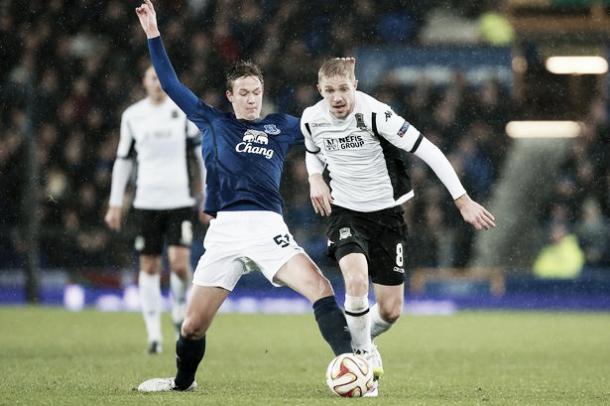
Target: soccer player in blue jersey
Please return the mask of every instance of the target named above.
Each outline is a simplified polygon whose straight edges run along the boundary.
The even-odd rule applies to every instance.
[[[303,141],[298,118],[284,114],[270,114],[264,118],[260,118],[263,94],[263,76],[255,64],[244,62],[238,63],[227,75],[227,97],[232,105],[234,113],[224,113],[206,104],[180,82],[165,51],[157,25],[155,10],[150,0],[145,0],[135,11],[147,36],[150,55],[163,89],[203,133],[203,155],[207,173],[205,211],[213,216],[204,243],[206,251],[200,260],[193,278],[193,287],[181,333],[176,345],[177,371],[175,378],[147,380],[138,387],[139,391],[152,392],[195,389],[195,372],[205,353],[206,333],[216,313],[241,276],[254,264],[274,286],[285,285],[301,294],[312,302],[316,321],[324,338],[336,354],[352,352],[350,335],[344,315],[337,305],[331,285],[316,266],[293,239],[282,217],[282,201],[279,191],[280,179],[285,157],[292,144]]]

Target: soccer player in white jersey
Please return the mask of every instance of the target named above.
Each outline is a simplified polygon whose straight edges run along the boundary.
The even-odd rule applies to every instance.
[[[335,299],[332,286],[292,237],[282,217],[282,200],[279,190],[284,161],[292,144],[303,142],[298,118],[286,114],[276,113],[261,117],[264,88],[263,75],[255,64],[241,60],[227,74],[226,95],[232,106],[232,112],[223,112],[207,104],[181,83],[164,48],[158,27],[154,7],[150,0],[145,1],[136,11],[148,40],[149,53],[163,89],[198,127],[202,132],[203,154],[206,171],[206,193],[205,212],[213,216],[204,241],[205,252],[198,264],[193,277],[193,285],[180,335],[176,343],[176,376],[171,378],[157,378],[145,381],[138,388],[141,392],[180,391],[195,389],[196,372],[205,354],[208,331],[219,308],[234,288],[242,275],[250,270],[249,264],[253,264],[275,286],[286,285],[308,299],[312,304],[315,319],[322,335],[336,355],[351,351],[351,339],[345,318]]]
[[[191,280],[190,257],[190,248],[192,237],[192,222],[201,199],[202,185],[202,163],[200,149],[200,131],[162,90],[154,68],[150,66],[145,72],[142,83],[148,97],[128,107],[122,115],[117,156],[113,170],[109,208],[104,220],[111,229],[119,231],[122,223],[122,209],[125,189],[135,164],[137,165],[136,196],[133,203],[138,230],[134,247],[139,253],[139,273],[138,280],[141,305],[148,337],[148,350],[150,354],[161,353],[163,340],[161,328],[162,296],[160,286],[161,260],[165,241],[167,245],[170,271],[170,289],[172,296],[171,318],[178,332],[186,311],[186,293]]]
[[[478,230],[495,227],[495,219],[485,208],[470,199],[459,179],[445,155],[413,126],[393,111],[391,107],[356,89],[357,83],[354,72],[355,58],[334,58],[323,63],[318,74],[318,89],[323,99],[303,112],[301,128],[305,138],[307,168],[309,176],[311,200],[315,211],[323,216],[329,216],[327,235],[329,240],[329,255],[337,260],[346,285],[345,312],[355,352],[366,354],[373,364],[376,379],[383,374],[380,355],[372,341],[378,335],[388,330],[399,317],[403,307],[405,260],[404,256],[406,229],[400,205],[413,196],[406,172],[405,152],[411,153],[424,160],[446,187],[464,219]],[[373,284],[376,304],[368,309],[369,275]],[[330,189],[321,175],[325,166],[329,169]]]

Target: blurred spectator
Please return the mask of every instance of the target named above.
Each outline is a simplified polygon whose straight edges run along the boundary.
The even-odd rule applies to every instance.
[[[572,279],[579,276],[585,261],[585,256],[583,252],[579,247],[577,237],[573,234],[568,233],[566,225],[562,223],[554,223],[550,225],[549,234],[549,241],[547,245],[543,247],[533,265],[533,269],[534,275],[540,278],[553,279]]]
[[[602,216],[598,201],[589,198],[584,204],[581,217],[576,226],[576,234],[584,252],[586,265],[592,267],[610,266],[610,226],[607,220]]]
[[[24,156],[22,133],[25,115],[24,84],[33,79],[37,94],[34,109],[43,229],[42,256],[55,266],[126,266],[133,257],[127,243],[118,241],[102,226],[100,210],[104,210],[121,112],[134,101],[142,98],[139,75],[149,62],[144,39],[130,2],[75,0],[69,9],[61,0],[4,2],[0,8],[0,185],[0,268],[16,263],[21,244],[18,231],[23,219],[21,208]],[[481,17],[487,3],[446,0],[423,2],[357,0],[353,2],[237,0],[185,0],[159,3],[164,36],[180,78],[210,104],[226,110],[223,72],[237,58],[251,58],[262,66],[266,80],[265,112],[279,110],[297,115],[319,97],[314,85],[319,60],[331,55],[353,54],[353,47],[413,44],[417,41],[478,42],[480,27],[490,43],[499,41],[484,28],[491,15]],[[486,199],[499,175],[508,142],[503,129],[512,108],[509,92],[493,79],[473,88],[458,71],[447,86],[436,87],[423,76],[407,87],[388,76],[370,93],[393,106],[448,155],[477,199]],[[560,220],[576,227],[590,265],[608,263],[608,246],[600,243],[610,215],[610,142],[606,99],[600,98],[593,102],[583,138],[571,151],[559,175],[542,224]],[[405,207],[413,247],[412,266],[457,266],[469,263],[472,236],[458,225],[449,197],[429,171],[414,160],[411,176],[416,195]],[[301,243],[321,252],[326,244],[322,222],[313,215],[303,178],[302,157],[298,149],[287,163],[283,185],[288,222]],[[590,200],[597,210],[582,204]]]
[[[507,2],[497,1],[490,1],[487,8],[479,17],[479,30],[482,41],[494,46],[509,46],[512,42],[514,38],[514,31],[510,22],[505,14]]]

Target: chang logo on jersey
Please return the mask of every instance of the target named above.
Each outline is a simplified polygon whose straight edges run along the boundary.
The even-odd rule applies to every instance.
[[[326,151],[331,151],[361,148],[364,144],[364,140],[362,136],[358,135],[355,135],[342,138],[324,138],[324,144]]]
[[[237,144],[235,148],[236,152],[242,152],[246,153],[263,155],[266,159],[270,159],[273,157],[274,151],[261,145],[267,145],[269,141],[268,136],[265,132],[256,130],[249,129],[245,132],[243,137],[243,141]]]

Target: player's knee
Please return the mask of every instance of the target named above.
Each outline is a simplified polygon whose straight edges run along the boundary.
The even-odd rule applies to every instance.
[[[327,278],[320,274],[316,272],[316,274],[309,278],[307,278],[302,287],[302,292],[312,303],[316,301],[321,298],[333,295],[334,294],[332,286]]]
[[[140,270],[143,272],[150,274],[155,274],[159,272],[159,265],[158,261],[151,259],[147,259],[149,260],[141,260],[140,263]]]
[[[394,323],[398,320],[402,313],[403,302],[400,298],[395,300],[391,300],[388,304],[387,302],[384,306],[380,306],[379,312],[382,319],[390,323]]]
[[[332,286],[327,278],[321,275],[317,275],[317,277],[311,279],[308,283],[310,287],[309,290],[311,291],[313,300],[317,300],[317,299],[333,295],[333,291]]]
[[[183,278],[187,277],[188,269],[188,264],[184,261],[176,261],[172,263],[170,263],[170,271]]]
[[[203,321],[192,318],[187,317],[184,321],[181,328],[181,335],[189,339],[198,339],[202,338],[205,334],[207,327]]]
[[[355,295],[359,296],[368,291],[368,276],[366,273],[358,272],[349,272],[344,274],[346,290],[348,294]]]

